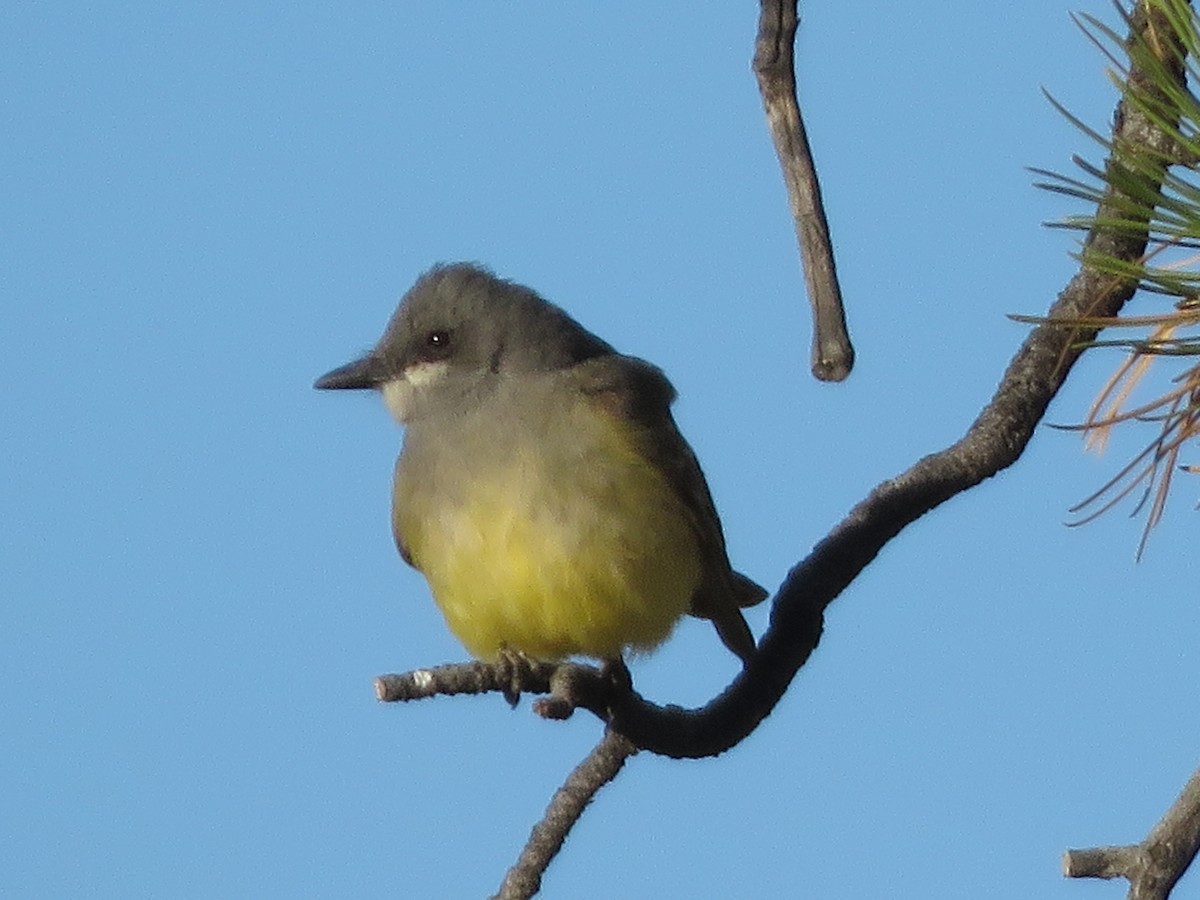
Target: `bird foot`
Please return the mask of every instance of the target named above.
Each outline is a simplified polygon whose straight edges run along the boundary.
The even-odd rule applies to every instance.
[[[522,652],[513,650],[505,646],[501,646],[494,664],[502,695],[511,707],[515,708],[519,702],[523,685],[532,678],[534,662]]]

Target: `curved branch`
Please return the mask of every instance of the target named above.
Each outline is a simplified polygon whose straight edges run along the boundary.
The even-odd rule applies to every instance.
[[[1134,190],[1140,198],[1158,193],[1166,164],[1152,149],[1161,130],[1125,98],[1118,103],[1107,171],[1122,173],[1111,178],[1095,215],[1096,226],[1086,235],[1082,265],[1048,311],[1050,322],[1033,329],[1012,359],[992,399],[959,441],[920,460],[902,474],[879,485],[790,572],[775,599],[769,627],[748,667],[717,697],[698,710],[653,704],[589,666],[536,664],[522,673],[492,672],[481,662],[380,678],[380,699],[408,699],[436,694],[443,678],[453,694],[469,689],[550,693],[559,701],[548,706],[559,719],[576,707],[589,709],[641,749],[680,759],[717,755],[740,742],[770,713],[820,639],[824,611],[894,536],[933,508],[1013,464],[1021,456],[1042,416],[1097,327],[1061,323],[1115,316],[1136,290],[1136,280],[1104,274],[1087,265],[1089,251],[1128,261],[1140,260],[1147,244],[1145,212],[1128,200]],[[1161,40],[1171,29],[1141,1],[1129,21],[1131,41],[1142,41],[1153,24],[1164,62],[1182,83],[1181,50]],[[1145,75],[1133,66],[1129,76],[1131,88],[1154,93]],[[425,687],[411,694],[418,682]]]
[[[634,699],[613,705],[613,723],[640,747],[671,756],[703,756],[722,752],[746,737],[773,708],[819,641],[823,611],[903,528],[937,506],[1013,464],[1022,454],[1043,414],[1096,329],[1050,324],[1035,328],[1016,353],[990,402],[958,442],[921,460],[900,476],[879,485],[790,573],[775,600],[770,625],[750,666],[718,697],[700,710],[690,711],[656,707]],[[1049,310],[1051,320],[1116,315],[1136,289],[1136,280],[1101,274],[1086,263],[1090,251],[1133,262],[1141,258],[1147,243],[1147,213],[1127,200],[1132,189],[1140,198],[1158,193],[1166,167],[1151,149],[1160,129],[1124,97],[1117,105],[1112,146],[1105,168],[1122,176],[1110,178],[1094,220],[1103,224],[1087,233],[1081,267]],[[1182,50],[1162,37],[1172,32],[1159,12],[1150,12],[1143,0],[1129,19],[1130,41],[1144,42],[1152,28],[1165,65],[1183,85]],[[1157,94],[1144,73],[1133,67],[1129,77],[1131,89]]]

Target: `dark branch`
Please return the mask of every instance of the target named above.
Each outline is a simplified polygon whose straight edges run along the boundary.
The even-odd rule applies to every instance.
[[[552,799],[542,819],[533,829],[529,839],[517,862],[507,873],[495,900],[525,900],[535,895],[540,888],[542,875],[562,846],[569,831],[600,788],[615,778],[629,757],[638,751],[625,737],[607,729],[603,738],[571,774]]]
[[[1109,879],[1122,876],[1130,882],[1128,897],[1132,900],[1165,900],[1194,859],[1200,846],[1200,769],[1192,776],[1175,802],[1142,842],[1136,845],[1069,850],[1063,856],[1063,871],[1065,876],[1079,878],[1088,877]]]
[[[672,757],[691,758],[716,755],[737,744],[769,714],[820,639],[824,609],[846,588],[892,538],[931,509],[1013,464],[1024,450],[1047,407],[1097,328],[1049,323],[1033,329],[1009,365],[993,397],[959,441],[918,461],[907,471],[877,487],[790,572],[775,599],[769,627],[748,667],[717,697],[698,710],[653,704],[589,667],[572,664],[534,664],[513,683],[481,662],[379,678],[380,699],[409,699],[441,693],[516,689],[565,697],[561,684],[570,684],[571,705],[592,711],[640,748]],[[1050,320],[1076,320],[1115,316],[1136,289],[1136,281],[1102,273],[1086,265],[1087,250],[1130,261],[1140,259],[1146,247],[1146,218],[1119,188],[1109,185],[1096,212],[1099,225],[1086,235],[1084,262],[1048,311]],[[1157,134],[1157,127],[1124,99],[1117,106],[1109,168],[1125,170],[1116,183],[1134,187],[1141,197],[1158,192],[1164,170],[1144,160],[1136,167],[1125,162]],[[1147,30],[1147,15],[1140,5],[1130,21],[1132,40]],[[1129,81],[1141,90],[1153,90],[1135,67]],[[559,689],[552,691],[551,681],[560,670]]]
[[[831,242],[815,166],[797,99],[793,55],[798,20],[795,0],[762,0],[753,64],[774,146],[782,169],[798,241],[813,318],[811,369],[817,379],[840,382],[850,373],[855,354],[848,335]]]

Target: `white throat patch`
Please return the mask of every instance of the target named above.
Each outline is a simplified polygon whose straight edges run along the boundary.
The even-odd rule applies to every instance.
[[[400,424],[404,424],[410,416],[414,395],[423,388],[441,379],[446,373],[449,367],[448,361],[442,361],[417,363],[408,367],[400,376],[385,382],[382,386],[381,391],[385,404],[392,415]]]

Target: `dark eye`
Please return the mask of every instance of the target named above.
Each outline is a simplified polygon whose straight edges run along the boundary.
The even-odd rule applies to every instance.
[[[447,330],[433,330],[428,333],[425,338],[426,352],[427,356],[432,359],[439,359],[444,357],[449,354],[451,343],[451,333]]]

